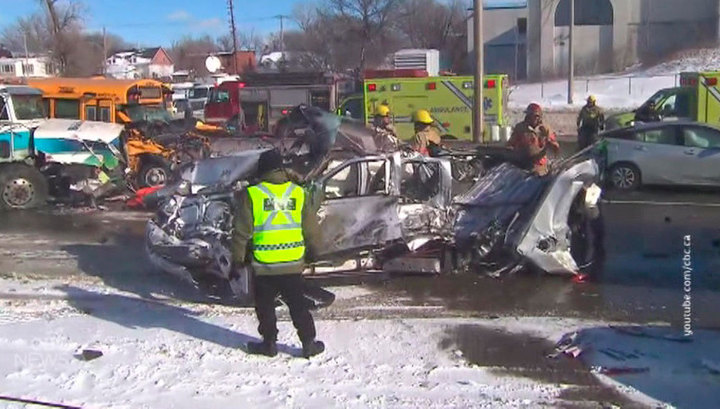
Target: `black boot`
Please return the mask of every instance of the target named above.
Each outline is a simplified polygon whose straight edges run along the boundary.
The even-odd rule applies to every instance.
[[[264,340],[260,342],[248,342],[247,347],[247,353],[255,355],[262,355],[270,357],[276,356],[278,352],[277,349],[277,345],[275,341],[266,341]]]
[[[324,352],[325,346],[323,342],[316,340],[311,341],[302,343],[302,356],[306,359]]]

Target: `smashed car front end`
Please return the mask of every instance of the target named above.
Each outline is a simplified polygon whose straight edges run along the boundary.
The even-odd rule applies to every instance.
[[[456,197],[455,242],[461,263],[465,269],[482,270],[495,276],[529,266],[551,274],[579,274],[580,268],[572,252],[573,231],[577,232],[577,214],[586,215],[592,213],[586,208],[596,208],[603,163],[600,145],[596,145],[565,160],[557,162],[548,176],[540,177],[506,162],[491,169],[467,192]]]
[[[147,251],[151,261],[161,270],[176,275],[189,282],[195,281],[192,275],[193,270],[200,269],[225,278],[229,277],[232,264],[232,259],[229,245],[232,220],[232,193],[209,196],[189,196],[175,195],[165,202],[158,211],[156,217],[148,222],[146,228],[146,237]]]
[[[53,196],[59,199],[79,195],[96,199],[107,194],[115,189],[113,179],[123,180],[126,161],[120,149],[124,129],[122,125],[101,122],[60,119],[50,119],[45,121],[33,131],[33,142],[36,153],[41,159],[41,170],[48,180]]]
[[[226,279],[230,276],[232,261],[230,246],[234,197],[235,192],[243,187],[247,180],[256,173],[258,160],[263,150],[241,152],[237,155],[203,160],[190,164],[180,172],[180,181],[173,185],[164,188],[171,196],[162,202],[154,218],[148,221],[146,228],[146,249],[151,262],[160,269],[190,282],[197,282],[194,272],[207,273]]]

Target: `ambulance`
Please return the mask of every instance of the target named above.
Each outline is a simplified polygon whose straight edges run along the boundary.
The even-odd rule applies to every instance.
[[[471,140],[473,135],[472,122],[472,113],[474,86],[474,78],[470,76],[428,76],[427,72],[422,70],[370,70],[365,73],[363,94],[352,96],[342,101],[338,111],[338,115],[356,118],[368,125],[372,123],[375,110],[379,104],[389,105],[394,125],[401,140],[409,140],[414,134],[412,116],[413,112],[419,109],[429,110],[442,135],[448,135],[458,139]],[[483,136],[483,142],[490,142],[493,127],[498,130],[508,126],[509,121],[506,110],[509,93],[509,82],[506,74],[484,76],[484,100],[485,124]]]
[[[609,130],[633,125],[636,120],[636,113],[647,111],[649,106],[654,105],[654,110],[661,120],[666,121],[688,120],[707,123],[720,126],[720,71],[714,72],[684,72],[680,74],[680,87],[661,89],[652,96],[637,109],[633,111],[618,114],[608,117],[606,121],[606,128]]]

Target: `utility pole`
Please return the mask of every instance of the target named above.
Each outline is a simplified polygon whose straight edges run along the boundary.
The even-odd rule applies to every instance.
[[[569,59],[568,66],[569,64],[568,79],[568,89],[567,96],[568,104],[573,104],[573,100],[574,66],[574,42],[575,10],[575,0],[570,0],[570,10],[569,33]]]
[[[29,56],[27,42],[27,36],[24,30],[23,32],[24,51],[25,53],[25,64],[22,69],[24,78],[25,77],[27,77],[27,73],[26,70],[28,69],[29,63]]]
[[[285,18],[289,18],[291,16],[283,15],[276,15],[274,18],[279,19],[280,25],[280,46],[281,58],[284,58],[284,20]]]
[[[232,54],[233,74],[236,75],[238,74],[237,59],[237,39],[235,22],[234,17],[234,11],[233,0],[228,0],[229,15],[231,36],[232,36],[232,41],[233,47]]]
[[[104,25],[102,30],[103,46],[103,59],[102,72],[103,76],[106,75],[107,71],[107,46],[106,29]]]
[[[483,27],[482,23],[483,17],[483,0],[474,0],[473,25],[473,46],[475,53],[474,92],[473,117],[473,142],[480,143],[482,140],[484,124],[484,101],[483,92],[484,88],[483,63],[483,49],[484,45],[483,36]]]

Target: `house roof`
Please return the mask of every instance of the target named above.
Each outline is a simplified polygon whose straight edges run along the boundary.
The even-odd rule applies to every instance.
[[[121,50],[115,53],[116,54],[128,53],[135,54],[143,58],[152,59],[157,53],[161,47],[154,47],[150,48],[134,48],[125,50]]]

